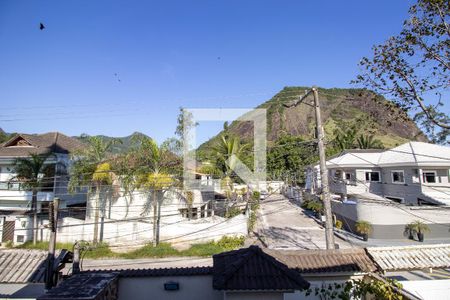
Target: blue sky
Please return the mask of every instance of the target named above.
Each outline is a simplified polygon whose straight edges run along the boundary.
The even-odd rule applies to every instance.
[[[199,108],[244,108],[253,107],[268,99],[285,86],[300,85],[304,86],[347,87],[358,71],[357,63],[362,56],[370,55],[372,46],[399,32],[411,1],[394,0],[364,1],[168,1],[104,1],[2,0],[0,6],[0,127],[7,131],[35,133],[58,131],[71,135],[78,135],[82,133],[124,136],[136,131],[144,132],[160,142],[174,134],[178,107]],[[215,133],[220,124],[200,124],[202,140]],[[46,26],[45,30],[38,30],[40,21]]]

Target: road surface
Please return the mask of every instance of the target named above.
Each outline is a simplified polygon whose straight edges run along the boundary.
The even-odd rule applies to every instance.
[[[275,249],[326,249],[325,234],[324,228],[313,219],[307,216],[299,206],[291,202],[283,195],[273,194],[266,199],[261,201],[259,213],[258,233],[268,248]],[[351,248],[350,244],[342,240],[335,237],[335,243],[339,245],[339,248]]]

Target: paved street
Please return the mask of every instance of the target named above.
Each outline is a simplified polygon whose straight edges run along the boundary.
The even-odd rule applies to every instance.
[[[258,226],[259,235],[262,236],[265,243],[270,249],[326,249],[325,234],[324,228],[311,218],[305,215],[302,209],[298,206],[292,203],[282,195],[274,194],[261,202],[261,208],[259,212],[259,222]],[[342,248],[351,248],[350,244],[335,237],[335,242]]]

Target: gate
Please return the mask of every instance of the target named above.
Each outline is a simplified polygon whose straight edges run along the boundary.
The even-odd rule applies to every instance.
[[[14,235],[15,225],[15,221],[4,221],[3,226],[2,239],[2,243],[4,243],[8,241],[10,241],[14,242]]]

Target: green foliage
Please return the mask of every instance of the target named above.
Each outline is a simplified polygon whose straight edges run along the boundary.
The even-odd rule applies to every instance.
[[[237,237],[236,236],[232,237],[228,236],[223,236],[220,240],[215,243],[225,251],[227,251],[235,249],[243,246],[245,241],[245,237],[241,236]]]
[[[248,231],[251,232],[252,232],[256,224],[257,219],[257,215],[256,212],[252,211],[251,211],[248,221]]]
[[[336,129],[335,134],[335,138],[334,142],[338,148],[342,151],[348,149],[353,149],[355,145],[356,136],[358,131],[354,128],[350,127],[351,128],[342,129],[340,128]]]
[[[14,246],[14,248],[19,249],[27,249],[44,250],[48,250],[49,246],[48,242],[41,241],[39,241],[35,244],[29,241],[20,245]],[[71,243],[58,243],[60,242],[56,243],[56,249],[63,249],[72,250],[73,248],[73,244]]]
[[[303,183],[304,179],[304,173],[302,168],[316,161],[318,159],[315,142],[306,142],[303,138],[294,136],[287,135],[279,138],[269,150],[267,156],[267,168],[269,173],[273,178],[280,179],[285,179],[279,177],[289,173],[295,173],[299,176],[296,176],[297,183]]]
[[[448,92],[448,82],[450,82],[450,63],[448,54],[450,50],[449,32],[450,2],[445,0],[418,0],[409,10],[409,17],[403,24],[402,30],[399,34],[390,37],[383,43],[372,47],[374,55],[370,58],[363,57],[359,64],[363,71],[354,82],[385,94],[394,100],[397,105],[405,112],[419,112],[421,120],[432,140],[445,141],[450,133],[450,119],[445,112],[444,104],[448,104],[440,98]],[[397,118],[406,117],[404,115],[393,115]],[[440,137],[435,135],[441,133]]]
[[[381,141],[377,139],[375,139],[373,135],[364,135],[362,134],[358,136],[356,140],[358,148],[361,149],[383,149],[384,147]]]
[[[364,220],[360,220],[356,222],[355,227],[356,231],[361,234],[370,234],[370,233],[372,230],[372,226],[370,222]]]
[[[252,195],[252,199],[258,201],[259,201],[260,197],[260,195],[261,195],[259,191],[253,191]]]
[[[215,167],[225,176],[231,176],[237,164],[239,158],[241,160],[244,151],[248,148],[249,144],[243,144],[238,137],[233,137],[221,136],[218,143],[217,143],[212,147],[213,153],[215,160]]]
[[[242,211],[240,207],[236,206],[231,206],[233,207],[230,207],[225,215],[226,218],[231,218],[236,216],[243,213],[242,212]]]
[[[340,220],[336,220],[335,225],[336,228],[338,229],[342,229],[343,225],[343,222]]]
[[[365,278],[360,280],[350,280],[342,284],[338,283],[330,284],[324,284],[320,287],[311,288],[306,291],[305,295],[307,296],[313,295],[322,299],[342,299],[342,300],[374,298],[380,300],[402,300],[403,298],[400,292],[402,285],[396,281],[391,279],[380,280],[373,278]]]
[[[415,220],[417,221],[411,222],[412,223],[408,224],[408,227],[412,230],[417,233],[422,233],[429,232],[431,231],[428,225],[423,222],[419,220]]]
[[[308,201],[306,205],[306,209],[308,209],[314,211],[315,213],[322,214],[324,211],[324,207],[322,202],[316,201]]]
[[[53,180],[55,165],[50,165],[45,163],[50,156],[50,154],[44,155],[30,154],[30,158],[17,158],[14,163],[14,169],[15,175],[10,181],[20,181],[25,189],[30,190],[36,189],[38,190],[50,182],[52,187],[54,180]]]
[[[148,244],[140,248],[133,251],[127,253],[123,253],[121,256],[124,258],[134,259],[137,258],[145,258],[156,257],[158,258],[172,256],[179,256],[179,252],[170,245],[171,244],[165,243],[159,243],[158,245],[154,246],[152,244]]]

